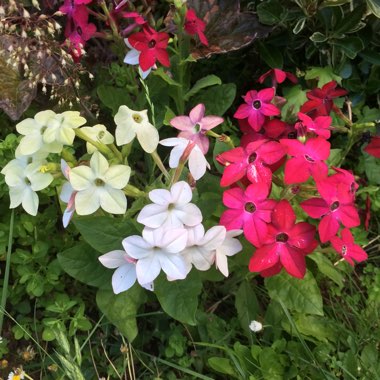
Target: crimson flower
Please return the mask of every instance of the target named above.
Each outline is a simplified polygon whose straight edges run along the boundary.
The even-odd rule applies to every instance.
[[[241,147],[245,147],[250,143],[259,140],[267,138],[261,133],[254,131],[250,126],[247,119],[240,119],[242,120],[238,120],[239,127],[240,129],[243,134],[240,140],[240,145]]]
[[[374,136],[373,135],[370,142],[364,149],[365,152],[377,158],[380,158],[380,137]]]
[[[346,228],[341,231],[341,238],[335,236],[331,239],[331,243],[335,250],[352,266],[354,266],[354,260],[357,262],[361,262],[367,259],[368,257],[367,253],[362,249],[359,245],[355,244],[352,234],[349,229]]]
[[[221,180],[221,186],[228,186],[240,180],[245,176],[246,176],[251,183],[265,183],[268,187],[271,185],[272,177],[272,172],[267,166],[278,162],[285,154],[285,149],[278,142],[270,141],[264,139],[249,143],[245,148],[241,147],[238,147],[220,154],[216,157],[217,161],[226,167],[224,170]]]
[[[121,12],[121,16],[124,18],[133,20],[133,22],[122,31],[122,35],[128,35],[132,30],[138,26],[141,26],[146,24],[146,22],[143,16],[142,16],[137,12]]]
[[[153,67],[157,59],[163,66],[170,67],[169,55],[166,49],[168,45],[169,37],[167,33],[154,31],[156,30],[147,25],[145,25],[142,31],[136,33],[129,36],[128,40],[131,46],[142,53],[139,56],[139,64],[142,71],[146,71],[152,67]]]
[[[250,261],[248,269],[252,272],[258,272],[265,277],[273,276],[281,271],[282,267],[292,276],[298,278],[303,278],[306,272],[306,267],[305,256],[310,253],[316,248],[318,244],[314,237],[315,233],[315,227],[308,223],[304,222],[296,223],[296,216],[290,204],[286,199],[278,202],[272,213],[272,220],[268,227],[268,232],[261,247],[257,249]]]
[[[358,226],[360,223],[358,212],[353,202],[353,198],[349,186],[345,183],[337,184],[336,174],[321,181],[317,181],[317,188],[322,198],[312,198],[305,201],[300,204],[302,208],[307,214],[313,218],[322,218],[319,224],[318,229],[321,242],[325,243],[337,234],[340,226],[339,222],[341,222],[345,227],[350,228]]]
[[[195,11],[192,9],[188,9],[185,16],[185,23],[184,28],[186,32],[190,35],[198,35],[198,36],[200,40],[203,45],[208,46],[208,41],[204,33],[204,32],[206,28],[206,23],[202,20],[197,17]]]
[[[247,94],[243,98],[247,104],[241,104],[233,116],[238,119],[248,119],[248,123],[255,131],[259,131],[263,125],[265,121],[265,116],[275,116],[280,114],[280,110],[274,105],[270,103],[272,102],[274,95],[274,88],[268,88],[258,91],[252,90],[247,92]]]
[[[269,187],[262,183],[250,184],[245,191],[239,187],[235,187],[224,192],[223,197],[223,204],[229,208],[221,215],[220,224],[225,226],[227,230],[243,229],[245,237],[255,246],[259,247],[267,233],[267,225],[271,220],[271,214],[273,209],[276,204],[276,200],[268,200]]]
[[[293,157],[285,163],[285,177],[284,179],[286,184],[299,183],[306,182],[311,175],[316,179],[317,178],[325,177],[328,172],[328,165],[324,162],[329,157],[330,151],[330,143],[320,137],[308,139],[304,145],[299,140],[291,139],[284,139],[280,140],[281,144],[287,147],[287,154]]]
[[[353,201],[354,201],[355,197],[355,194],[359,186],[355,180],[355,178],[351,171],[350,171],[340,168],[333,167],[333,168],[336,173],[336,174],[330,177],[329,176],[329,180],[336,184],[336,186],[340,186],[342,190],[347,192]]]
[[[277,83],[281,84],[282,83],[287,79],[289,79],[294,84],[298,82],[297,77],[293,74],[289,72],[286,72],[280,69],[275,68],[268,71],[259,77],[258,82],[262,84],[268,76],[272,77],[273,86],[276,86]]]
[[[316,88],[306,93],[306,95],[309,100],[302,105],[300,112],[309,114],[309,116],[313,118],[319,116],[328,116],[333,108],[333,99],[339,97],[346,95],[347,91],[341,88],[336,88],[338,84],[334,81],[330,81],[321,88]]]
[[[332,122],[332,118],[329,116],[319,116],[314,119],[303,113],[300,112],[297,114],[300,121],[294,125],[298,132],[298,135],[305,135],[305,132],[311,132],[326,139],[329,139],[331,135],[329,128]]]

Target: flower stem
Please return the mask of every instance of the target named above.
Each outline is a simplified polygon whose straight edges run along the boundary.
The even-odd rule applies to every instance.
[[[234,149],[235,147],[231,138],[228,136],[224,134],[219,135],[213,131],[209,130],[206,134],[209,136],[213,137],[217,139],[222,142],[226,143],[227,144],[232,148],[230,149]]]
[[[107,145],[112,151],[117,158],[122,164],[123,162],[123,158],[122,154],[117,148],[114,144],[111,144]]]
[[[6,305],[8,289],[9,278],[11,258],[12,246],[13,239],[14,221],[14,209],[12,209],[11,214],[10,222],[10,226],[8,240],[8,245],[6,259],[6,265],[3,285],[1,301],[0,320],[0,336],[2,336],[2,332],[4,316],[4,313]]]
[[[158,154],[156,150],[155,151],[151,153],[151,155],[156,164],[163,174],[164,174],[165,178],[169,180],[170,178],[170,176],[164,165],[161,160],[161,159]]]
[[[76,136],[87,142],[88,142],[98,149],[99,152],[106,155],[110,158],[116,158],[115,155],[111,149],[106,145],[100,142],[98,142],[94,140],[89,137],[82,131],[78,128],[79,129],[75,129],[75,132]]]
[[[131,197],[136,198],[146,197],[147,194],[144,192],[135,187],[135,186],[128,184],[123,190],[126,195]]]

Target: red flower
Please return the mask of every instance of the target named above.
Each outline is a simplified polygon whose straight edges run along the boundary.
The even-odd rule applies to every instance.
[[[248,269],[252,272],[259,272],[262,276],[266,277],[274,275],[280,272],[283,266],[291,276],[298,278],[303,278],[306,272],[306,267],[305,256],[310,253],[316,248],[318,244],[314,237],[315,233],[315,227],[305,222],[296,223],[296,216],[291,206],[288,201],[282,200],[277,204],[272,213],[272,222],[268,226],[268,232],[263,245],[257,249],[250,261]]]
[[[318,116],[314,120],[307,115],[299,112],[297,117],[301,120],[295,124],[295,127],[299,133],[298,134],[299,136],[305,135],[305,132],[310,132],[320,136],[326,139],[329,139],[331,135],[330,128],[333,119],[329,116]]]
[[[204,32],[206,28],[206,23],[202,20],[197,17],[195,11],[192,9],[188,9],[185,16],[185,23],[184,28],[187,33],[191,35],[198,35],[199,39],[203,45],[208,46],[208,41],[204,33]]]
[[[357,262],[361,262],[367,259],[368,257],[367,253],[362,249],[359,245],[355,244],[354,239],[349,229],[346,228],[341,231],[341,238],[335,236],[331,239],[331,243],[335,250],[352,266],[354,266],[354,260]]]
[[[272,77],[272,82],[275,87],[277,83],[281,83],[285,81],[287,77],[294,84],[298,82],[297,77],[293,74],[289,72],[286,72],[280,69],[275,68],[268,71],[259,77],[258,82],[262,84],[267,77],[270,76]]]
[[[238,119],[248,119],[248,123],[255,131],[259,131],[263,125],[265,121],[265,116],[272,116],[279,115],[280,111],[275,105],[271,104],[274,96],[274,88],[268,88],[262,90],[258,92],[254,90],[248,91],[246,95],[242,98],[245,100],[246,104],[241,104],[233,116]]]
[[[169,67],[170,65],[169,56],[166,50],[168,45],[169,35],[163,32],[158,32],[146,25],[144,27],[142,32],[138,32],[130,36],[128,40],[131,46],[135,49],[141,52],[139,59],[139,64],[142,70],[142,71],[146,71],[150,68],[154,66],[157,59],[163,66]]]
[[[336,81],[331,81],[326,84],[321,88],[316,88],[308,92],[306,95],[309,100],[301,107],[300,112],[309,114],[310,117],[314,118],[318,116],[329,116],[330,112],[333,107],[333,99],[339,97],[346,95],[347,91],[341,88],[336,89],[337,85]]]
[[[370,142],[364,149],[365,152],[377,158],[380,158],[380,137],[374,136],[373,136]]]

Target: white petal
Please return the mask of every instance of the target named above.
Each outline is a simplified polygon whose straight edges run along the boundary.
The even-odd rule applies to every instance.
[[[112,285],[114,293],[117,294],[127,290],[133,286],[136,281],[136,265],[131,263],[127,263],[115,270],[112,279]]]
[[[205,271],[209,269],[214,261],[214,255],[215,255],[214,251],[204,249],[203,247],[195,245],[196,246],[189,247],[184,250],[183,254],[189,262],[191,262],[198,270]]]
[[[161,266],[157,255],[151,254],[151,255],[142,259],[138,260],[136,267],[136,271],[137,279],[140,284],[146,284],[155,280],[159,274],[161,270]]]
[[[128,166],[124,165],[114,165],[109,168],[104,177],[105,182],[112,187],[116,189],[122,189],[128,184],[130,176],[131,170],[132,169]]]
[[[75,209],[70,210],[66,208],[66,209],[63,214],[62,219],[62,223],[64,228],[67,228],[72,218],[75,211]]]
[[[69,182],[65,182],[62,187],[61,191],[60,196],[59,196],[62,202],[67,203],[68,203],[74,190]]]
[[[66,127],[62,127],[58,132],[56,140],[64,145],[72,145],[75,137],[75,133],[73,129],[73,128]]]
[[[189,168],[190,172],[194,178],[196,180],[200,179],[205,173],[206,169],[209,165],[206,159],[200,149],[196,146],[195,146],[191,152],[189,156],[188,165],[189,163]]]
[[[162,238],[161,237],[160,247],[166,251],[172,253],[176,253],[180,252],[186,247],[187,239],[187,230],[185,229],[180,228],[178,229],[172,229],[167,231],[163,234],[161,234]]]
[[[42,136],[38,134],[30,134],[28,135],[23,137],[20,142],[18,147],[19,151],[22,155],[31,155],[38,151],[42,146],[43,145]]]
[[[27,186],[24,191],[22,202],[22,206],[26,212],[30,214],[31,215],[36,216],[37,214],[38,209],[39,201],[37,194],[29,188]]]
[[[151,201],[159,205],[167,205],[172,202],[172,198],[171,194],[168,190],[164,189],[156,189],[149,192],[149,197]]]
[[[184,279],[188,272],[188,267],[184,257],[180,255],[173,254],[169,254],[164,256],[160,254],[160,261],[162,269],[172,280],[180,279]]]
[[[135,259],[139,260],[146,257],[150,256],[152,251],[152,247],[143,237],[135,235],[125,238],[122,242],[122,244],[125,250],[129,256]]]
[[[135,130],[130,126],[126,124],[118,124],[115,131],[116,144],[119,146],[124,145],[129,143],[135,138],[136,134]]]
[[[20,134],[25,135],[26,135],[37,132],[41,129],[42,125],[32,118],[28,118],[16,124],[16,129]]]
[[[54,178],[53,177],[50,173],[43,173],[39,172],[29,176],[29,179],[31,183],[31,189],[34,191],[39,191],[49,186],[51,182],[52,182]]]
[[[139,67],[139,71],[140,75],[144,81],[147,78],[150,73],[152,69],[152,67],[145,71],[143,71],[142,72],[141,67]]]
[[[78,192],[75,197],[75,208],[78,215],[88,215],[94,213],[100,206],[100,201],[97,190],[95,186],[88,189]]]
[[[124,63],[132,65],[137,65],[139,64],[139,60],[140,52],[137,50],[133,48],[126,54],[126,55],[124,59]]]
[[[54,127],[48,127],[43,134],[43,142],[47,144],[49,144],[57,140],[57,136],[58,128]]]
[[[136,129],[136,132],[137,138],[141,146],[145,152],[150,153],[151,153],[156,150],[157,147],[159,142],[159,135],[157,130],[152,124],[148,123],[142,123],[140,127],[141,128]]]
[[[169,157],[169,167],[172,168],[177,168],[179,164],[179,161],[186,147],[182,145],[177,145],[179,146],[175,146],[172,150]]]
[[[34,118],[39,124],[46,126],[48,124],[49,120],[54,118],[57,116],[56,113],[50,110],[47,110],[39,112],[34,116]]]
[[[194,204],[190,203],[177,208],[171,212],[176,213],[177,218],[185,225],[188,226],[195,226],[201,223],[203,218],[200,209]]]
[[[9,188],[10,202],[10,207],[11,209],[15,208],[21,204],[23,199],[24,189],[24,188],[11,187]]]
[[[70,182],[74,190],[79,191],[81,191],[87,189],[92,186],[93,182],[96,178],[92,170],[87,166],[77,166],[79,167],[72,168],[70,172]]]
[[[228,265],[227,256],[224,255],[219,253],[219,251],[217,250],[215,259],[216,267],[225,277],[227,277],[229,276],[229,272]]]
[[[223,226],[215,226],[211,228],[205,233],[205,237],[201,240],[200,245],[202,245],[205,249],[210,250],[214,250],[220,246],[221,246],[225,239],[226,233],[226,228]]]
[[[107,160],[102,154],[97,151],[93,153],[93,154],[90,161],[90,166],[96,177],[100,177],[104,175],[107,171],[109,167],[108,161]]]
[[[125,195],[122,190],[115,189],[108,187],[103,187],[98,190],[99,192],[100,205],[102,209],[110,213],[115,214],[123,214],[126,212],[127,204],[127,200]]]
[[[187,227],[188,235],[187,247],[198,244],[204,236],[205,230],[204,231],[204,226],[201,224],[200,224],[193,227]]]
[[[172,202],[177,204],[182,205],[186,204],[190,202],[192,198],[192,191],[188,183],[184,181],[180,181],[176,183],[171,187],[170,191],[172,195]]]
[[[140,212],[137,219],[138,222],[148,227],[153,228],[157,228],[161,226],[165,221],[168,217],[168,210],[166,205],[150,204],[145,206]]]

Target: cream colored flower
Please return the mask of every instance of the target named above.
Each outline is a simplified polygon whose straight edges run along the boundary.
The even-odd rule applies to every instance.
[[[106,126],[105,126],[101,124],[98,124],[91,127],[82,127],[80,130],[84,132],[87,136],[96,142],[98,142],[102,143],[106,145],[111,144],[114,142],[114,138],[112,134],[107,130]],[[98,149],[90,143],[88,141],[86,144],[87,151],[90,155]]]

